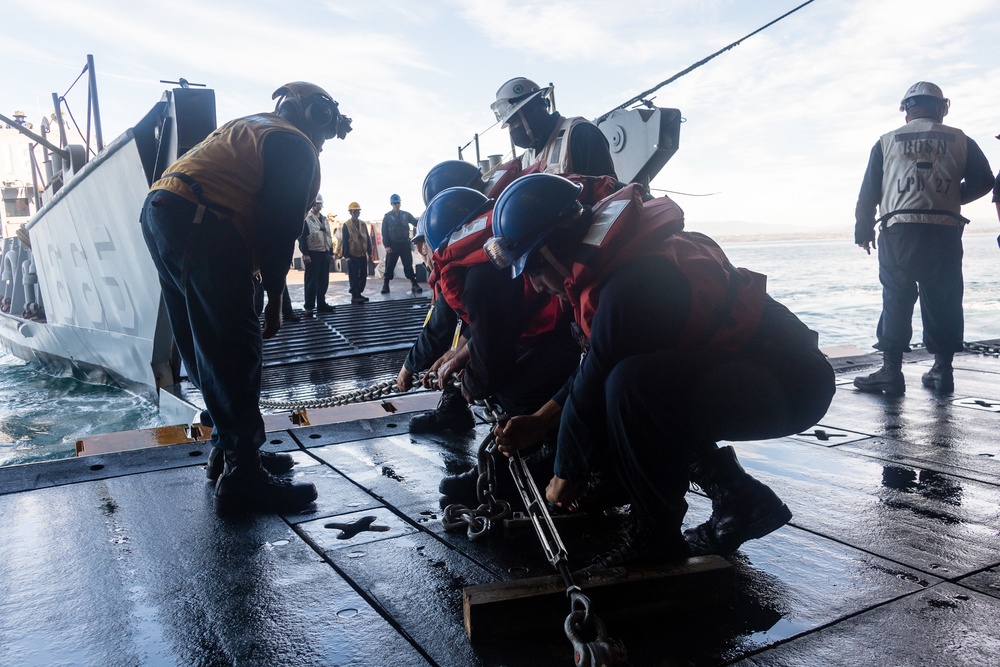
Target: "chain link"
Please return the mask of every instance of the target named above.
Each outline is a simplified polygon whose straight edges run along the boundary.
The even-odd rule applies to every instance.
[[[478,474],[476,487],[479,506],[473,509],[459,503],[451,504],[446,507],[442,519],[442,524],[446,531],[453,531],[466,527],[467,535],[470,541],[475,541],[490,533],[504,519],[511,515],[512,511],[510,503],[496,497],[498,489],[494,455],[497,448],[492,428],[483,440],[477,452],[477,470]],[[488,403],[483,411],[486,420],[495,426],[502,418],[502,410]]]
[[[985,355],[1000,356],[1000,344],[974,343],[966,342],[962,344],[965,351],[974,352]]]
[[[341,406],[383,398],[400,392],[396,385],[396,380],[386,380],[369,386],[331,397],[290,401],[277,401],[261,399],[259,404],[262,408],[278,410],[289,410],[312,409]],[[415,376],[413,385],[419,385],[428,374],[422,373]],[[436,380],[436,374],[430,373],[431,380]]]

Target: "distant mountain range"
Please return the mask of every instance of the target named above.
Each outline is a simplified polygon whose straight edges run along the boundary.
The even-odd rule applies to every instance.
[[[778,225],[733,221],[707,221],[685,220],[685,230],[701,232],[717,240],[740,241],[765,241],[843,239],[853,242],[854,234],[853,225],[847,226],[800,227],[792,225]],[[995,220],[984,221],[975,221],[965,229],[965,234],[997,234]]]
[[[701,232],[716,239],[743,240],[817,239],[853,238],[853,226],[802,227],[791,225],[778,225],[733,221],[708,221],[686,220],[685,230]]]

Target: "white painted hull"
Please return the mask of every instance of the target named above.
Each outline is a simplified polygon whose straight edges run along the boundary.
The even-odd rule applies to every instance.
[[[138,221],[148,183],[133,136],[127,132],[70,179],[27,225],[45,314],[45,321],[26,321],[15,316],[23,306],[23,298],[14,301],[10,314],[0,314],[0,345],[13,354],[57,371],[61,368],[89,381],[111,381],[143,394],[155,397],[157,385],[153,370],[153,341],[158,324],[160,293],[156,270],[146,248]]]

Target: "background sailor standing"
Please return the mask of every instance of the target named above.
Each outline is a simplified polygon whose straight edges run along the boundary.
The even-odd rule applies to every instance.
[[[216,482],[215,495],[217,506],[292,509],[308,505],[318,496],[314,484],[296,483],[273,476],[292,468],[291,456],[259,452],[266,436],[259,406],[262,364],[262,337],[274,337],[281,325],[282,296],[296,238],[301,234],[304,212],[316,199],[321,181],[318,154],[327,138],[344,138],[351,129],[351,120],[340,113],[336,100],[312,83],[293,82],[279,88],[272,96],[277,102],[274,113],[260,113],[228,122],[179,159],[152,186],[141,212],[142,231],[157,270],[175,344],[192,381],[201,391],[214,426],[207,475]],[[257,272],[268,297],[262,330],[254,305],[254,283]]]
[[[409,211],[401,210],[401,197],[397,194],[392,194],[390,198],[391,210],[384,215],[381,230],[383,244],[386,250],[384,282],[381,294],[388,294],[390,282],[394,277],[394,270],[398,259],[401,260],[405,277],[411,281],[411,288],[414,293],[419,293],[423,291],[416,279],[412,264],[411,239],[416,231],[417,221]]]
[[[330,262],[332,255],[332,235],[327,218],[322,213],[323,200],[321,195],[317,194],[315,199],[306,215],[298,242],[305,270],[304,283],[304,308],[307,315],[312,317],[314,306],[317,312],[331,312],[335,309],[325,301],[329,283]]]
[[[350,217],[341,227],[341,253],[348,263],[349,290],[352,297],[352,304],[364,304],[370,300],[363,295],[366,284],[368,272],[368,263],[373,254],[373,248],[367,225],[360,220],[361,206],[356,202],[351,202],[348,207]]]
[[[901,100],[899,111],[905,112],[906,124],[882,136],[872,149],[856,207],[855,243],[869,253],[875,242],[875,225],[882,223],[878,244],[879,278],[882,288],[882,311],[877,327],[877,348],[883,352],[883,367],[873,374],[855,378],[854,385],[861,391],[901,396],[906,390],[901,366],[903,352],[909,349],[914,305],[919,295],[925,347],[936,356],[933,368],[922,376],[922,385],[940,393],[951,393],[954,388],[952,364],[953,354],[963,349],[964,328],[962,254],[962,235],[968,220],[961,215],[961,207],[991,191],[994,175],[980,147],[959,129],[942,124],[951,104],[937,85],[922,81],[910,86]],[[875,219],[876,206],[882,215]]]

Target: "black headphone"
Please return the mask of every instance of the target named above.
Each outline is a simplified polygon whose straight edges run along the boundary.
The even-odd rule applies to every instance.
[[[290,105],[302,122],[323,133],[326,139],[340,138],[344,139],[351,130],[351,119],[340,113],[338,103],[324,94],[314,93],[305,99],[292,93],[286,89],[276,104],[275,113],[279,113],[282,108]]]
[[[324,129],[336,121],[339,116],[338,105],[330,100],[321,95],[315,94],[310,97],[303,111],[304,120],[319,129]]]

